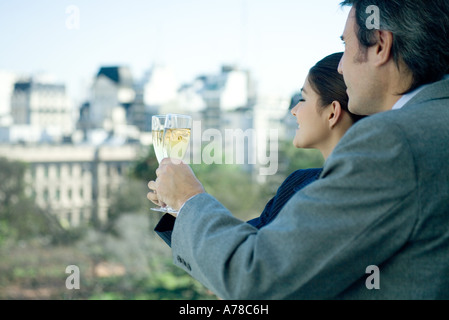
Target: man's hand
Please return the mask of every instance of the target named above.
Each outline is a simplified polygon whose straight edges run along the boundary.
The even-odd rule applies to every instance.
[[[206,193],[200,181],[196,177],[190,167],[179,160],[166,158],[162,160],[159,167],[156,171],[157,179],[148,183],[148,188],[153,191],[148,193],[147,198],[154,203],[161,206],[169,206],[178,211],[186,201],[193,196],[202,193]]]

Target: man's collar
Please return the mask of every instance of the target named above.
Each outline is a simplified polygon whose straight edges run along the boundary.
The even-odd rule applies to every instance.
[[[396,103],[393,107],[392,110],[396,110],[400,109],[415,96],[421,91],[425,88],[431,84],[425,84],[427,85],[423,85],[413,91],[402,96]],[[449,80],[449,74],[448,74],[444,76],[442,80]]]

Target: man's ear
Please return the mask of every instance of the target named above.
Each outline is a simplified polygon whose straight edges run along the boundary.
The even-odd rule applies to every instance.
[[[392,32],[383,30],[376,30],[376,34],[377,42],[374,46],[374,50],[373,54],[375,55],[375,66],[379,67],[389,62],[392,57],[393,37]]]
[[[333,101],[329,108],[328,118],[329,128],[332,129],[337,125],[341,118],[343,113],[341,105],[338,101]]]

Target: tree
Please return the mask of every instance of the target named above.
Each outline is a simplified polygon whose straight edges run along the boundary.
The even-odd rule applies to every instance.
[[[245,171],[237,165],[213,164],[210,165],[202,164],[200,165],[192,165],[192,169],[195,173],[197,177],[201,182],[207,192],[216,198],[237,217],[243,220],[248,220],[260,214],[268,200],[273,196],[265,184],[257,184],[252,177],[251,173]]]
[[[155,172],[159,165],[153,147],[149,147],[147,152],[140,155],[131,168],[130,173],[130,177],[140,180],[148,182],[152,180],[155,180],[156,176]]]
[[[293,146],[291,141],[281,141],[279,145],[279,158],[280,162],[278,175],[282,177],[282,181],[284,179],[293,172],[300,169],[317,168],[322,167],[324,163],[324,159],[320,151],[316,149],[298,149]]]
[[[0,158],[0,243],[5,241],[8,238],[15,240],[23,240],[43,235],[48,236],[52,236],[60,232],[62,229],[55,217],[41,209],[36,205],[34,200],[31,196],[26,194],[26,183],[24,178],[27,167],[26,163],[10,161],[4,158]]]
[[[126,214],[139,214],[150,215],[150,217],[155,216],[155,211],[150,212],[150,208],[155,206],[148,200],[146,196],[149,190],[147,187],[147,181],[141,180],[134,178],[127,178],[120,186],[117,191],[112,194],[111,203],[108,210],[108,222],[104,229],[106,231],[115,233],[114,226],[116,225],[116,221],[122,216]],[[152,219],[153,220],[157,219],[157,216]]]

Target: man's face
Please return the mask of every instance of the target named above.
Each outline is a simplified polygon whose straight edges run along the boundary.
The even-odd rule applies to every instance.
[[[338,68],[339,73],[343,75],[347,87],[347,91],[349,98],[349,102],[348,107],[351,112],[361,115],[369,115],[380,111],[379,105],[375,101],[379,102],[376,92],[378,88],[375,78],[376,74],[370,63],[370,53],[373,48],[361,49],[356,32],[358,29],[355,16],[355,10],[353,7],[349,13],[342,39],[345,44],[345,51]]]

